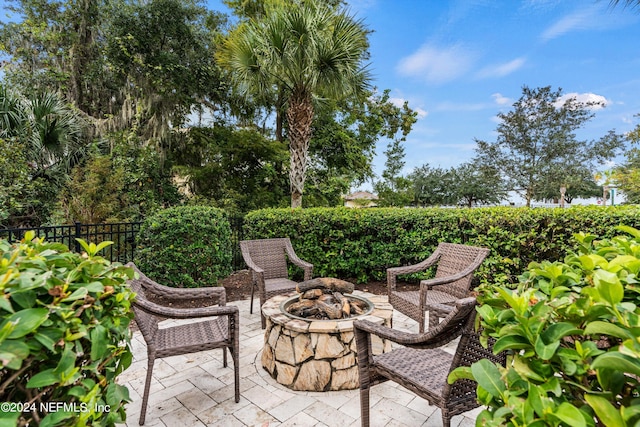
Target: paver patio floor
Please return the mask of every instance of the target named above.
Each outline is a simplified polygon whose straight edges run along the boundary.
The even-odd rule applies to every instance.
[[[320,393],[293,391],[278,383],[261,366],[261,355],[264,331],[260,328],[260,317],[254,301],[254,313],[249,315],[249,300],[229,302],[240,309],[240,382],[241,398],[239,403],[235,403],[234,394],[232,361],[229,357],[229,368],[222,368],[222,349],[156,360],[154,369],[145,427],[255,426],[268,427],[302,426],[333,427],[360,426],[360,402],[358,390],[337,391]],[[371,388],[371,427],[442,426],[440,410],[406,389],[390,381]],[[118,378],[118,382],[128,387],[132,401],[127,406],[127,426],[138,426],[138,422],[147,366],[146,345],[140,333],[135,331],[132,342],[134,357],[132,365]],[[394,329],[417,332],[417,324],[400,313],[394,312],[393,321]],[[473,426],[480,408],[452,418],[452,426]],[[367,295],[356,290],[356,294]]]

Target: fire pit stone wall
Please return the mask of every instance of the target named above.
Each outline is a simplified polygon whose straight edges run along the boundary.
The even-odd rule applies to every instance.
[[[356,357],[357,352],[353,329],[354,318],[335,320],[305,320],[292,318],[284,314],[279,305],[294,294],[274,296],[263,305],[262,311],[267,320],[264,338],[265,342],[262,354],[262,365],[277,382],[294,390],[321,391],[353,389],[358,388],[359,378]],[[368,298],[375,306],[370,314],[357,317],[390,327],[393,310],[385,296],[373,296]],[[375,355],[391,350],[391,343],[373,336],[372,344]]]

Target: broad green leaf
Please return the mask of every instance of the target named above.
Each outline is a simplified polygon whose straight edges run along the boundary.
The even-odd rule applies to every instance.
[[[621,302],[624,295],[624,289],[619,279],[616,274],[600,269],[594,272],[593,278],[595,286],[598,291],[600,296],[607,302],[613,306]]]
[[[106,247],[110,245],[112,245],[115,243],[112,241],[103,241],[96,246],[94,254],[99,252]]]
[[[27,388],[38,388],[47,386],[55,384],[59,382],[60,377],[54,373],[54,369],[47,369],[49,370],[42,371],[33,376],[27,383]]]
[[[8,338],[13,339],[20,338],[36,330],[48,317],[49,311],[44,308],[29,308],[17,312],[8,317],[4,322],[11,322],[15,324],[15,326]]]
[[[109,341],[107,329],[101,325],[97,325],[90,331],[91,347],[91,360],[98,360],[103,357],[106,352]]]
[[[447,383],[451,384],[460,379],[466,379],[475,380],[472,374],[470,367],[465,366],[461,366],[451,371],[447,378]]]
[[[62,376],[72,371],[75,367],[76,355],[74,351],[72,351],[72,345],[67,344],[64,350],[61,355],[57,366],[54,371],[57,375]]]
[[[555,354],[560,345],[560,341],[556,341],[549,344],[545,344],[541,336],[539,334],[536,338],[535,347],[536,354],[543,360],[548,360],[552,358]]]
[[[609,322],[599,321],[595,321],[588,323],[584,330],[584,335],[607,335],[619,338],[625,339],[630,338],[634,338],[630,331]]]
[[[0,366],[3,365],[11,369],[19,369],[22,363],[30,354],[30,350],[28,346],[25,342],[13,340],[8,340],[0,343]]]
[[[108,404],[114,407],[123,402],[129,402],[130,398],[129,391],[127,387],[115,383],[111,383],[107,386],[106,393],[106,400]]]
[[[627,421],[631,419],[640,415],[640,405],[636,405],[628,407],[622,407],[620,410],[622,416],[625,421]]]
[[[72,425],[68,423],[61,423],[66,420],[67,420],[76,416],[76,414],[72,412],[60,411],[55,411],[57,412],[52,412],[42,419],[40,423],[40,427],[55,427],[63,425]]]
[[[619,410],[614,407],[608,400],[600,396],[589,394],[585,394],[584,397],[588,404],[594,411],[602,423],[606,426],[624,426],[625,424]]]
[[[21,414],[20,412],[10,412],[0,411],[0,427],[14,427],[19,424],[18,423],[18,419]]]
[[[104,290],[104,285],[100,282],[92,282],[88,284],[82,284],[82,287],[86,289],[90,292],[103,292]]]
[[[68,302],[77,300],[82,299],[84,299],[88,293],[88,291],[85,287],[81,287],[81,288],[76,289],[72,294],[62,300],[62,302]]]
[[[566,336],[571,335],[582,335],[582,330],[577,328],[572,324],[565,322],[561,322],[559,323],[555,323],[551,325],[544,331],[542,335],[545,342],[550,343],[557,341]]]
[[[500,338],[496,341],[493,348],[496,353],[509,349],[523,349],[531,346],[531,344],[526,337],[519,335],[508,335]]]
[[[566,402],[562,402],[556,409],[552,414],[568,425],[572,427],[586,427],[586,422],[584,417],[579,409],[572,405]]]
[[[595,369],[612,369],[636,375],[640,375],[640,359],[627,356],[614,351],[610,351],[597,357],[593,362],[591,366]]]
[[[496,289],[496,290],[513,310],[519,314],[523,314],[528,306],[528,298],[526,299],[522,296],[516,294],[510,290],[500,287]]]
[[[544,411],[547,406],[543,400],[547,396],[540,392],[542,391],[533,383],[529,383],[528,392],[528,396],[526,402],[530,404],[534,412],[540,417],[544,416]]]
[[[482,359],[471,365],[471,371],[474,378],[482,388],[484,388],[488,393],[497,398],[502,398],[502,395],[506,388],[501,378],[501,375],[497,367],[493,363],[486,359]]]
[[[637,229],[629,226],[624,225],[620,225],[614,228],[616,228],[616,229],[629,234],[637,239],[640,238],[640,230]]]
[[[545,380],[545,379],[533,370],[531,368],[526,362],[526,361],[516,355],[513,359],[513,369],[521,376],[531,379],[535,381],[539,381],[541,382]]]

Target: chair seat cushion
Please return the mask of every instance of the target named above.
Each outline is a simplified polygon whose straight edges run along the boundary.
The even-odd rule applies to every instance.
[[[275,278],[271,279],[265,279],[265,291],[268,293],[276,292],[280,294],[296,290],[297,282],[294,281],[287,278]]]
[[[415,320],[419,319],[421,312],[419,305],[420,301],[420,291],[392,291],[389,301],[395,309]],[[434,311],[441,315],[446,315],[449,311],[444,309],[443,305],[451,304],[456,301],[455,296],[447,293],[435,290],[429,290],[427,293],[427,298],[425,310],[429,310],[429,305],[433,304]]]
[[[439,348],[429,349],[400,348],[388,353],[384,353],[373,358],[375,370],[381,370],[384,376],[416,392],[431,402],[437,402],[442,400],[443,391],[452,365],[453,355]]]
[[[166,329],[158,329],[155,339],[157,352],[155,357],[163,357],[219,348],[227,346],[229,341],[228,335],[227,316],[222,316],[215,319],[165,328]]]

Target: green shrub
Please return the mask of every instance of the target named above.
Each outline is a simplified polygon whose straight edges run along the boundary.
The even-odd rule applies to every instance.
[[[623,223],[640,228],[640,208],[632,206],[608,207],[591,206],[575,207],[567,209],[538,209],[501,207],[470,209],[447,209],[439,208],[417,209],[386,208],[364,209],[334,208],[290,209],[268,209],[250,212],[244,219],[243,238],[290,237],[295,248],[300,257],[314,264],[314,275],[355,278],[360,282],[385,279],[387,267],[412,264],[424,260],[440,242],[462,243],[486,247],[492,251],[475,275],[481,283],[515,283],[530,261],[559,260],[567,250],[575,250],[577,246],[571,236],[580,231],[611,238],[615,226]]]
[[[124,403],[130,400],[127,388],[115,383],[115,377],[130,365],[132,357],[128,344],[130,339],[129,323],[133,316],[130,305],[133,294],[124,281],[133,275],[133,270],[111,263],[95,254],[109,243],[87,245],[81,242],[86,252],[82,255],[71,252],[63,244],[47,243],[33,238],[34,232],[28,232],[22,242],[11,245],[5,240],[0,241],[0,286],[3,296],[0,300],[0,385],[0,425],[95,425],[108,426],[125,421]]]
[[[616,227],[633,235],[597,240],[594,235],[576,234],[577,250],[565,257],[564,261],[532,263],[523,275],[517,288],[512,290],[497,286],[480,287],[479,312],[484,336],[495,337],[494,351],[508,351],[507,368],[497,366],[485,360],[452,373],[452,378],[463,377],[475,379],[479,385],[477,392],[480,402],[489,407],[477,418],[477,425],[489,426],[508,425],[541,426],[545,425],[596,426],[640,426],[640,289],[638,278],[640,267],[640,231],[626,226]]]
[[[217,284],[218,279],[228,276],[232,270],[231,231],[229,222],[222,210],[204,206],[182,206],[159,211],[144,221],[137,236],[136,263],[145,274],[162,284],[175,287],[190,287],[211,286]]]

